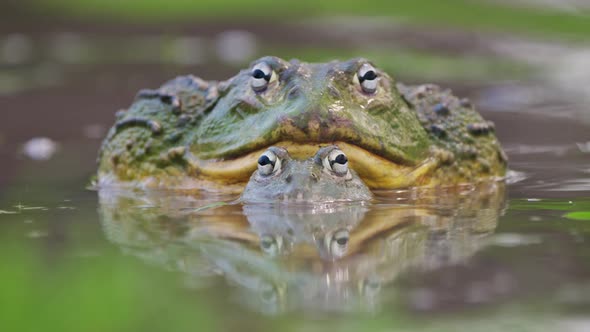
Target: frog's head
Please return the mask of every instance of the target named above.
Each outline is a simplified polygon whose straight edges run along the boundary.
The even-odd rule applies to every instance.
[[[320,149],[313,158],[301,161],[292,159],[286,149],[272,146],[259,157],[257,169],[251,177],[242,195],[242,200],[246,202],[269,201],[276,201],[309,203],[341,201],[358,201],[371,199],[372,195],[368,188],[353,170],[349,169],[347,156],[337,146],[328,146]]]
[[[348,157],[352,166],[371,187],[394,187],[407,185],[416,180],[412,176],[428,158],[429,142],[427,134],[396,88],[394,79],[364,59],[318,64],[303,63],[295,60],[288,62],[276,57],[264,57],[252,63],[249,69],[241,71],[238,75],[219,85],[219,98],[213,107],[208,110],[191,140],[191,152],[198,161],[209,160],[198,164],[200,171],[211,177],[227,180],[244,181],[256,168],[258,158],[270,145],[279,145],[287,148],[293,157],[302,158],[312,156],[318,147],[337,144]]]

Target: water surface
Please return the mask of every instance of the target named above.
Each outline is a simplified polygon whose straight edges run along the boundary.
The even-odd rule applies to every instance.
[[[88,191],[100,139],[113,120],[114,110],[127,106],[138,89],[155,86],[177,74],[192,72],[215,80],[230,76],[241,64],[219,63],[206,54],[202,59],[148,55],[123,62],[126,43],[149,49],[173,45],[196,56],[203,39],[139,38],[124,42],[101,30],[99,39],[63,32],[4,36],[23,49],[40,50],[25,62],[8,65],[0,78],[3,105],[0,131],[0,221],[2,244],[0,274],[0,318],[16,330],[228,330],[400,330],[417,329],[438,331],[479,330],[582,331],[589,328],[590,298],[590,124],[586,122],[583,98],[576,99],[539,82],[537,74],[523,78],[511,59],[499,59],[505,71],[492,79],[486,74],[499,60],[477,60],[471,69],[478,68],[484,76],[449,76],[458,66],[442,61],[442,71],[430,77],[473,99],[487,119],[493,120],[511,163],[507,183],[497,182],[446,190],[407,190],[379,192],[371,203],[304,205],[246,205],[235,202],[236,197],[205,193],[189,195],[170,192]],[[22,144],[35,136],[48,136],[58,143],[58,151],[47,161],[31,160],[22,151]],[[413,54],[382,50],[384,67],[390,65],[407,81],[420,82],[420,64],[406,71],[399,65]],[[541,109],[517,96],[530,95],[531,87],[553,97]],[[283,45],[261,44],[258,33],[259,43],[254,52],[284,51]],[[351,47],[344,54],[360,52]]]

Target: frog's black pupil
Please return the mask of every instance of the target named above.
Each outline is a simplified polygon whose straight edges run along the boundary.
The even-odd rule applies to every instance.
[[[368,70],[361,78],[361,82],[365,80],[372,80],[376,79],[377,75],[376,75],[375,71],[371,70]]]
[[[258,160],[258,164],[262,166],[268,165],[269,164],[273,165],[273,163],[269,158],[268,156],[264,155],[262,155]]]
[[[347,244],[348,240],[348,238],[346,237],[342,237],[337,239],[336,240],[337,244],[341,245],[342,246]]]
[[[270,75],[266,75],[261,69],[255,69],[252,74],[253,77],[257,79],[261,79],[270,80]]]
[[[343,154],[338,154],[340,155],[336,156],[335,160],[334,160],[335,162],[340,164],[343,165],[348,161],[347,157]]]

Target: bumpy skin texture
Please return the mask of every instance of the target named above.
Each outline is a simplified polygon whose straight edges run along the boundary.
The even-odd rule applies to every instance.
[[[472,104],[466,99],[460,99],[453,95],[449,89],[443,90],[438,86],[429,84],[410,87],[398,83],[398,88],[408,103],[416,110],[419,120],[430,136],[433,145],[431,150],[439,161],[440,165],[432,174],[432,178],[437,184],[471,182],[475,179],[504,174],[507,162],[507,158],[494,134],[495,128],[493,122],[484,120],[480,114],[475,111]]]
[[[143,90],[138,93],[134,102],[129,109],[117,112],[116,116],[117,120],[102,144],[98,159],[99,165],[99,179],[104,185],[129,183],[131,185],[163,186],[172,187],[180,186],[188,171],[187,163],[184,157],[187,147],[186,135],[194,131],[205,111],[218,99],[216,83],[204,81],[191,75],[177,78],[165,84],[158,90]]]
[[[432,85],[409,87],[397,85],[393,78],[376,68],[375,90],[367,92],[360,82],[360,72],[371,63],[364,59],[318,64],[303,63],[296,60],[290,62],[274,57],[266,57],[253,62],[250,68],[223,82],[207,82],[192,76],[180,77],[165,84],[159,90],[142,90],[129,109],[118,113],[116,122],[103,143],[99,156],[98,183],[100,187],[119,186],[170,188],[203,188],[240,191],[256,168],[258,155],[272,145],[286,147],[294,158],[305,159],[313,155],[319,147],[336,144],[347,154],[351,166],[369,187],[386,189],[428,185],[452,185],[504,176],[506,168],[506,159],[493,133],[493,125],[483,120],[471,105]],[[273,71],[264,89],[254,89],[253,72],[262,63]]]
[[[281,167],[272,173],[267,175],[258,170],[254,172],[241,196],[242,202],[262,202],[275,201],[312,203],[317,202],[352,201],[366,201],[372,198],[371,192],[354,171],[349,169],[343,174],[338,174],[327,168],[325,160],[332,151],[339,151],[336,146],[328,146],[319,150],[313,158],[301,161],[292,159],[285,149],[278,147],[269,148],[281,161]]]

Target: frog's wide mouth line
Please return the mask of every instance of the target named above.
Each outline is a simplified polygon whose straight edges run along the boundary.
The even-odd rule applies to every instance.
[[[428,158],[423,162],[415,166],[401,165],[393,162],[355,145],[339,141],[327,143],[298,143],[290,141],[282,141],[272,145],[285,148],[294,159],[305,159],[314,156],[319,148],[330,145],[336,145],[347,155],[351,168],[355,170],[367,185],[372,189],[393,188],[398,188],[424,184],[428,175],[437,167],[438,163],[435,158]],[[238,183],[246,183],[257,167],[257,161],[261,154],[265,152],[268,146],[234,159],[220,161],[202,160],[190,155],[186,156],[190,166],[190,174],[197,177],[201,177],[218,182],[224,182],[229,184]]]

